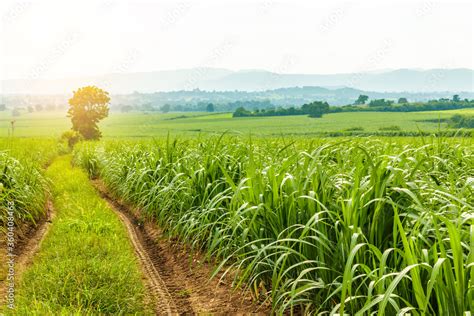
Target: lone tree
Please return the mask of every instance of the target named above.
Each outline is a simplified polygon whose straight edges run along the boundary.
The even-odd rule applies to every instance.
[[[361,105],[365,104],[365,102],[370,98],[366,95],[359,95],[358,99],[356,100],[354,104],[357,105]]]
[[[69,101],[68,117],[71,117],[72,125],[72,130],[77,131],[86,139],[99,139],[101,136],[97,123],[108,116],[110,98],[108,92],[105,91],[95,86],[86,86],[75,91],[73,97]]]
[[[162,113],[168,113],[171,109],[171,105],[169,104],[164,104],[160,109]]]
[[[315,101],[314,102],[307,104],[302,105],[301,109],[303,113],[308,114],[309,117],[315,118],[319,118],[323,116],[323,114],[328,113],[329,109],[329,105],[327,102]]]
[[[215,108],[213,104],[211,103],[209,103],[206,107],[206,111],[209,112],[214,112],[215,110]]]

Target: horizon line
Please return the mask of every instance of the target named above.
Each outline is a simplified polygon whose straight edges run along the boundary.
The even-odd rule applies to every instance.
[[[92,77],[99,77],[111,75],[143,74],[185,71],[191,71],[203,69],[227,71],[232,73],[255,72],[262,72],[280,75],[319,75],[323,76],[340,75],[363,74],[380,74],[398,71],[410,71],[423,72],[432,71],[463,70],[474,71],[474,68],[465,67],[443,68],[408,68],[404,67],[400,68],[390,68],[369,70],[353,72],[343,72],[323,73],[309,72],[305,73],[301,72],[295,72],[287,73],[274,71],[265,69],[251,68],[242,68],[237,70],[228,68],[203,66],[203,67],[180,68],[172,69],[166,69],[146,71],[122,72],[111,72],[98,74],[76,75],[57,77],[49,77],[32,79],[28,78],[10,78],[0,79],[0,81],[30,81],[53,80],[61,80],[76,79]]]

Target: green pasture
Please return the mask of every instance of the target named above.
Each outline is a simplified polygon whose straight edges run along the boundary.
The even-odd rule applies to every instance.
[[[111,112],[108,118],[99,124],[105,138],[124,137],[130,138],[156,136],[163,136],[169,133],[176,135],[191,135],[221,133],[225,131],[235,134],[249,134],[265,136],[273,136],[286,135],[290,136],[307,135],[320,135],[325,133],[338,132],[353,128],[362,127],[364,132],[377,132],[381,128],[396,125],[403,131],[422,131],[431,132],[448,129],[447,124],[438,120],[446,119],[457,113],[473,115],[474,109],[424,112],[407,112],[403,113],[391,112],[366,112],[326,114],[323,118],[311,118],[303,116],[260,117],[232,118],[232,113],[169,113],[165,114],[157,113],[119,113]],[[14,135],[20,137],[59,137],[61,133],[70,128],[70,120],[66,116],[65,112],[22,113],[20,117],[11,117],[10,112],[2,112],[0,118],[0,137],[11,135],[11,121],[15,120],[15,126]]]

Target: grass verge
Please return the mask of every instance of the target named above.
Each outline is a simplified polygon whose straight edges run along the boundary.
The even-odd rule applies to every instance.
[[[33,264],[23,275],[17,290],[15,314],[126,314],[146,314],[150,312],[144,302],[145,290],[141,280],[141,274],[125,229],[120,221],[97,194],[83,171],[71,167],[70,156],[57,158],[48,169],[46,174],[53,182],[53,198],[57,214],[50,231],[43,242]]]

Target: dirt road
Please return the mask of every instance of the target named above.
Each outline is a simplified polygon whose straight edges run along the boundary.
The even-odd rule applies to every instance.
[[[268,308],[255,304],[249,296],[237,290],[233,290],[230,285],[230,280],[222,282],[217,279],[208,280],[213,268],[195,255],[191,260],[188,252],[180,246],[162,237],[160,232],[153,223],[141,221],[132,209],[112,198],[101,183],[97,181],[93,182],[103,198],[107,201],[111,208],[115,211],[126,227],[131,241],[141,265],[148,289],[150,303],[154,304],[157,314],[200,314],[204,313],[217,314],[268,314]]]

